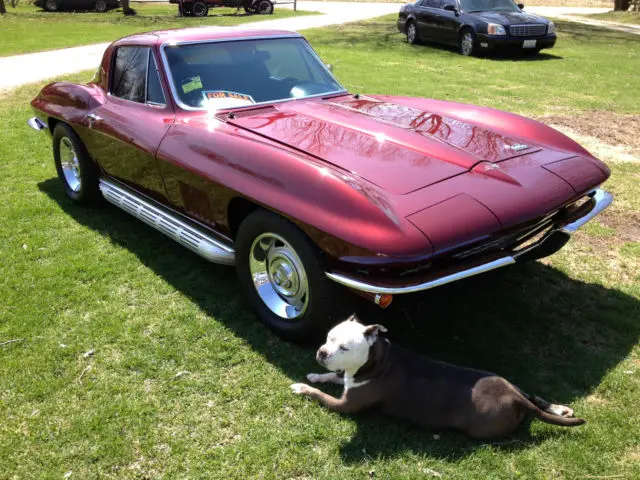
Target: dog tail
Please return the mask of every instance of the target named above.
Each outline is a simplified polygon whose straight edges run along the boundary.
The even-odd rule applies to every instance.
[[[569,427],[578,426],[587,422],[584,419],[572,417],[565,417],[547,412],[541,409],[527,396],[522,395],[521,398],[520,405],[522,409],[532,414],[546,423],[556,425]]]

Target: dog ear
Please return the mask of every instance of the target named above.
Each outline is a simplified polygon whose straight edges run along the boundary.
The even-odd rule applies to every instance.
[[[358,317],[357,317],[355,312],[348,317],[347,321],[353,321],[358,322]]]
[[[364,336],[369,339],[370,338],[375,338],[380,333],[386,333],[387,331],[386,327],[383,326],[378,324],[377,324],[366,326],[364,332]]]

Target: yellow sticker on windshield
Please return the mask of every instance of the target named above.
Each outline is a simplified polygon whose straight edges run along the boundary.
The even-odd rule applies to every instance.
[[[185,94],[189,93],[195,90],[202,89],[203,87],[201,80],[199,76],[195,76],[188,79],[182,83],[182,89]]]

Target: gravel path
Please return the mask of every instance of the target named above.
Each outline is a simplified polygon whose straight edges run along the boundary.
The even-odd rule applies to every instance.
[[[0,72],[11,72],[11,75],[0,75],[0,90],[7,90],[24,84],[37,82],[75,72],[97,68],[103,53],[109,42],[77,47],[5,57],[0,57]],[[315,1],[298,1],[298,9],[321,12],[321,15],[306,16],[248,23],[241,26],[251,28],[267,28],[291,30],[301,30],[338,24],[366,19],[397,12],[402,4],[396,3],[335,2]],[[527,12],[574,21],[580,23],[601,26],[630,33],[640,34],[640,27],[620,24],[614,24],[572,16],[578,14],[607,12],[608,8],[540,7],[526,7]],[[291,5],[281,5],[276,8],[291,8]]]
[[[89,69],[97,69],[105,49],[110,43],[100,43],[91,45],[34,53],[5,57],[0,57],[0,72],[11,72],[11,75],[0,75],[0,90],[10,89],[24,84],[36,82]],[[299,10],[318,11],[321,15],[305,16],[247,23],[240,26],[252,28],[266,28],[290,30],[300,30],[337,24],[360,20],[397,12],[402,4],[374,3],[331,2],[300,1],[296,4]],[[291,5],[281,5],[276,8],[291,8]]]

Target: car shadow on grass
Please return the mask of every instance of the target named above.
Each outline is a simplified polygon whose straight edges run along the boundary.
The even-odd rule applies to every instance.
[[[386,312],[358,297],[353,296],[353,309],[364,323],[382,323],[388,328],[390,340],[437,359],[499,373],[526,391],[559,403],[568,404],[591,393],[601,382],[604,375],[626,358],[640,337],[640,301],[620,291],[572,279],[560,270],[539,262],[532,262],[492,272],[416,295],[398,297]],[[314,349],[297,347],[281,340],[256,321],[240,294],[234,269],[210,264],[112,205],[90,209],[78,206],[66,198],[57,178],[40,182],[39,188],[79,223],[109,238],[111,242],[130,251],[146,266],[198,305],[200,309],[232,331],[293,381],[305,381],[306,373],[322,371],[314,360]],[[445,431],[437,441],[431,432],[369,412],[351,417],[357,425],[357,433],[340,447],[344,462],[362,462],[369,458],[386,457],[411,451],[437,458],[455,460],[486,446],[486,442],[473,441],[460,434]],[[580,435],[580,429],[553,427],[532,435],[525,423],[511,438],[492,444],[492,448],[512,450],[567,435]],[[322,386],[323,390],[339,395],[339,386]],[[274,387],[288,389],[287,384]]]

